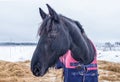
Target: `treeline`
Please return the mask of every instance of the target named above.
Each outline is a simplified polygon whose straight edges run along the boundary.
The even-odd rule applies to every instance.
[[[0,46],[5,46],[18,45],[22,45],[26,46],[33,45],[37,45],[37,43],[33,43],[25,42],[21,43],[11,42],[2,42],[1,44],[0,42]]]
[[[96,44],[97,49],[106,51],[109,50],[120,50],[120,42],[113,42],[115,43],[111,42],[113,43],[109,42],[105,42],[105,43]]]

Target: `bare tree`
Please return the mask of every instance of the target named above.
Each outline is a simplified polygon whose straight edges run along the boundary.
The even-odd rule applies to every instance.
[[[109,48],[109,50],[112,50],[112,44],[110,42],[106,42],[105,45],[106,48]]]

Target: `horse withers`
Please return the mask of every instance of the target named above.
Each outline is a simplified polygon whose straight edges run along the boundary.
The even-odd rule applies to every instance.
[[[95,54],[94,48],[87,36],[86,36],[81,24],[77,21],[73,20],[62,15],[57,14],[47,3],[48,11],[49,9],[49,14],[46,14],[40,7],[39,10],[40,14],[42,19],[43,20],[41,25],[38,31],[40,38],[38,42],[37,46],[33,54],[33,56],[31,62],[31,69],[32,73],[36,76],[42,76],[47,72],[49,67],[53,66],[58,61],[59,57],[63,55],[69,50],[74,54],[72,55],[75,60],[79,61],[83,64],[88,64],[92,62],[94,58]]]

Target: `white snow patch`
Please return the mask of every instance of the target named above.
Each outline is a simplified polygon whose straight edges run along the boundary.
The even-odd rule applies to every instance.
[[[0,60],[13,61],[11,62],[20,61],[31,60],[33,53],[35,49],[35,46],[0,46]]]
[[[120,63],[120,51],[106,51],[98,50],[98,57],[97,55],[98,60],[103,60],[113,62]]]
[[[32,56],[36,46],[0,46],[0,60],[10,61],[14,62],[19,61],[31,60]],[[98,55],[97,56],[98,60],[103,60],[107,61],[120,63],[120,51],[109,51],[97,50]]]

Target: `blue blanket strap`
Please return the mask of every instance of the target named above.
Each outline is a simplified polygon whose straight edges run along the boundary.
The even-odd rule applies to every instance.
[[[91,64],[85,65],[78,63],[80,62],[76,62],[74,63],[70,63],[70,66],[79,66],[84,67],[84,66],[88,68],[97,67],[97,64]]]

